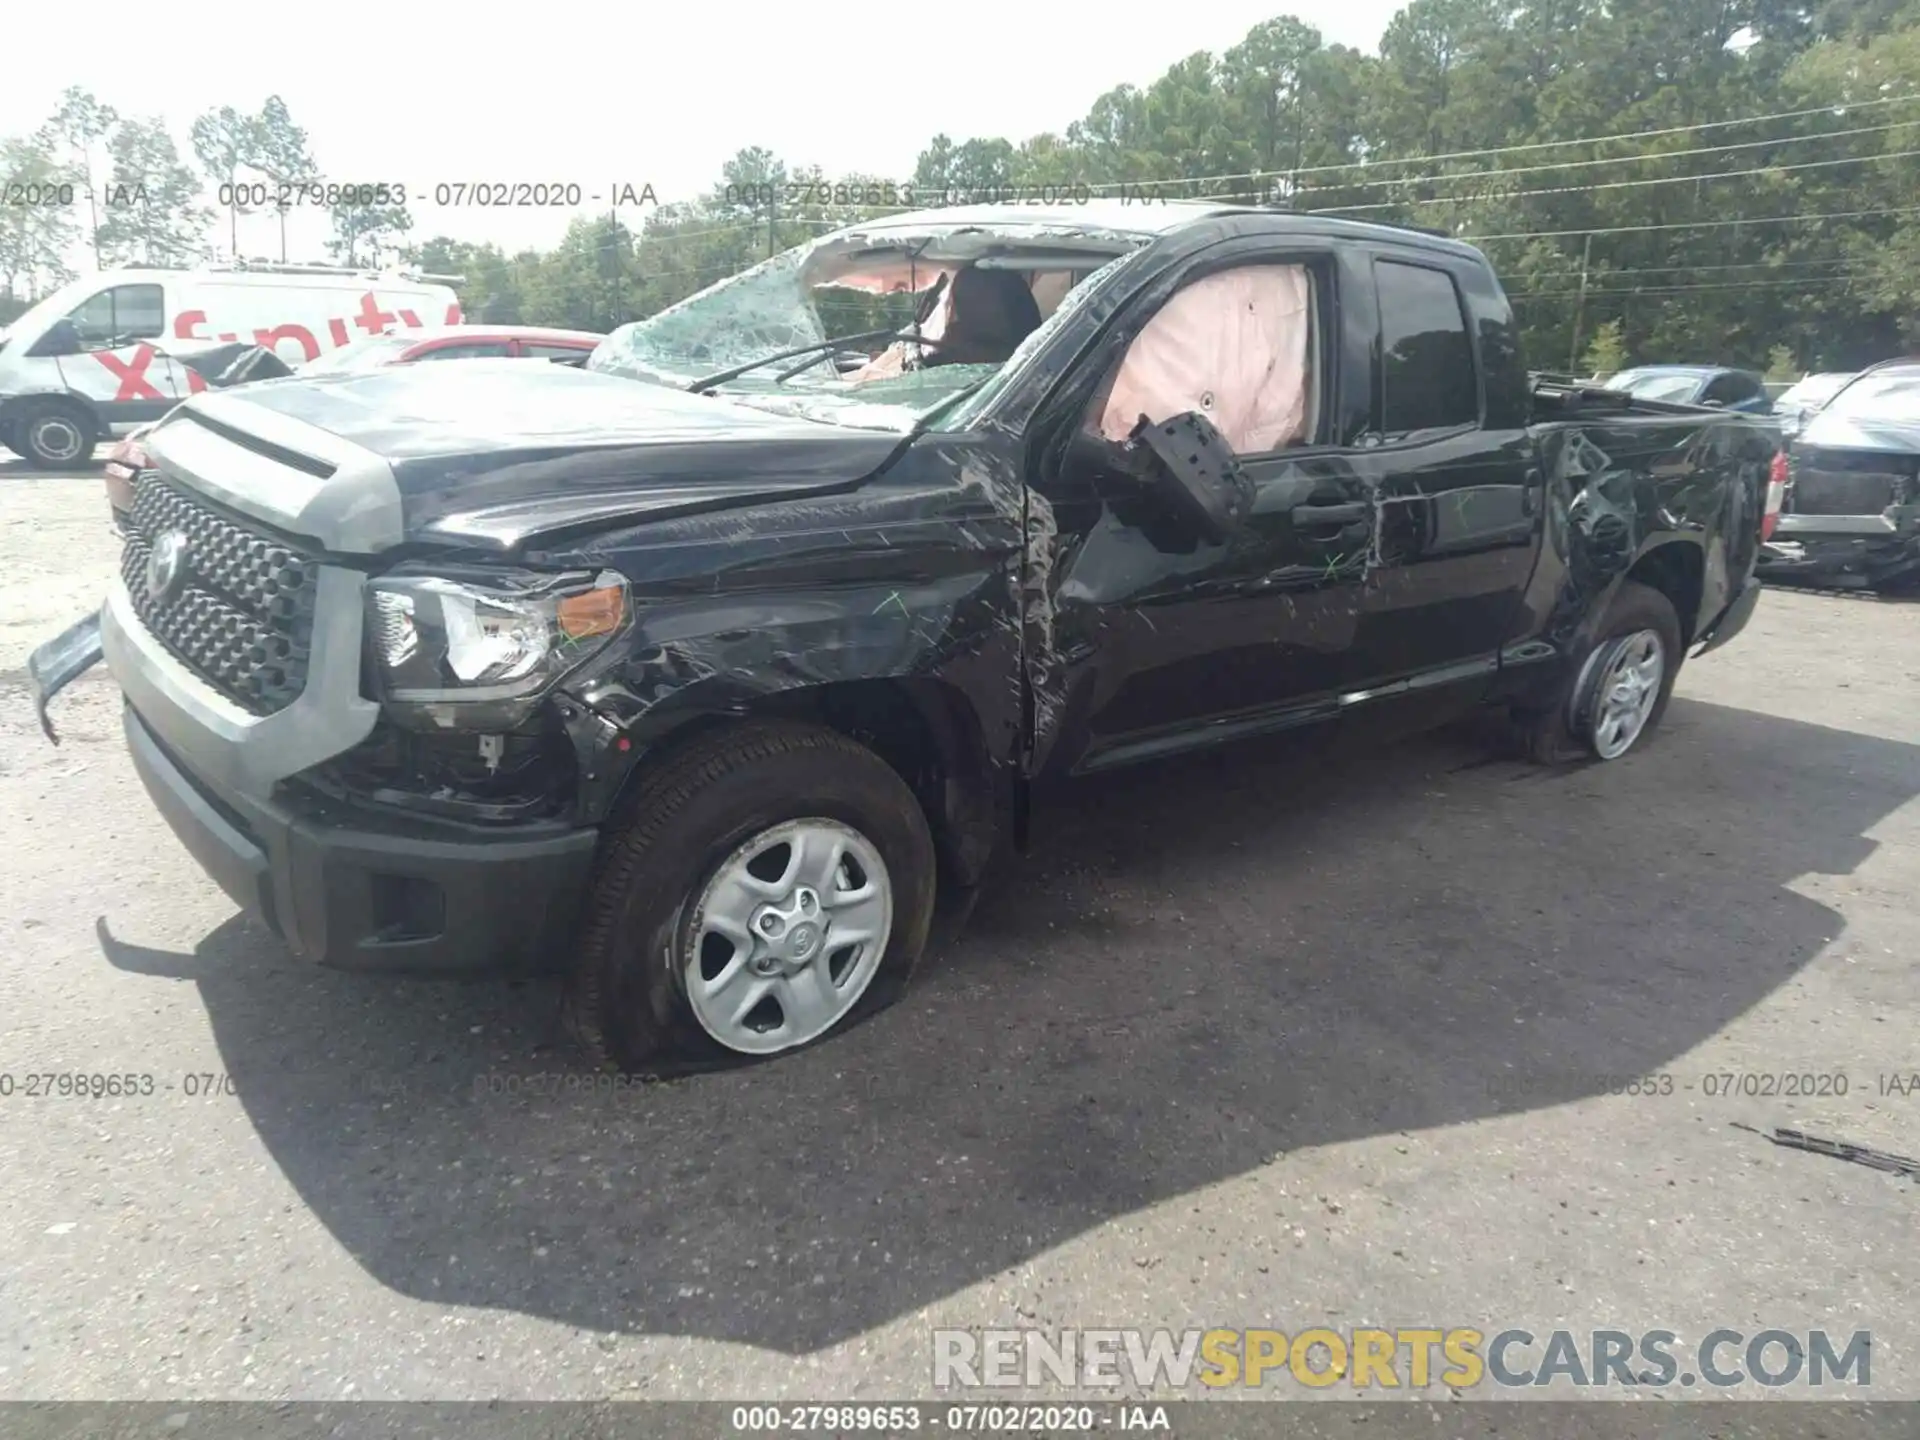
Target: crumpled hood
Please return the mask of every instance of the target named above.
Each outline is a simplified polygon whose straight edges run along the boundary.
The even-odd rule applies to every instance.
[[[360,373],[272,380],[193,398],[156,427],[151,443],[160,468],[266,520],[344,552],[377,551],[408,540],[446,540],[504,549],[553,530],[735,505],[850,486],[872,473],[905,443],[903,433],[854,429],[762,411],[721,398],[530,360],[425,362]]]
[[[1796,441],[1807,447],[1821,449],[1882,451],[1912,453],[1920,452],[1920,414],[1911,419],[1845,416],[1821,411],[1811,417],[1798,432]]]

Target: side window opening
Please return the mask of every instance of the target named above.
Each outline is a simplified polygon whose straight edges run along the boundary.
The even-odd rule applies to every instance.
[[[1384,437],[1395,441],[1417,433],[1478,425],[1481,419],[1476,359],[1459,293],[1451,276],[1442,270],[1381,259],[1374,267],[1381,329],[1381,426]]]
[[[100,345],[113,341],[159,338],[164,335],[164,308],[162,287],[156,283],[114,286],[91,296],[72,312],[70,318],[83,344]]]
[[[1207,415],[1238,455],[1258,455],[1313,442],[1319,397],[1314,274],[1305,264],[1251,264],[1203,275],[1176,292],[1132,341],[1122,361],[1097,394],[1088,417],[1088,427],[1114,443],[1128,438],[1142,414],[1157,422],[1192,410]]]
[[[1741,373],[1733,373],[1716,381],[1716,392],[1712,397],[1733,405],[1748,402],[1764,392],[1764,387],[1756,383],[1752,377]]]

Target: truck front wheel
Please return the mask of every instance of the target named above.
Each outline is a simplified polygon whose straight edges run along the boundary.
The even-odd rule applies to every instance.
[[[596,1064],[629,1073],[663,1073],[797,1050],[897,997],[926,942],[934,902],[934,848],[925,817],[909,786],[876,754],[833,730],[784,722],[752,722],[697,741],[642,777],[627,823],[606,842],[566,1000],[567,1023]]]
[[[1609,607],[1594,644],[1575,673],[1571,684],[1550,707],[1517,715],[1529,757],[1544,764],[1559,764],[1582,758],[1610,761],[1624,756],[1659,723],[1667,707],[1684,653],[1678,616],[1665,593],[1631,580],[1623,582]]]

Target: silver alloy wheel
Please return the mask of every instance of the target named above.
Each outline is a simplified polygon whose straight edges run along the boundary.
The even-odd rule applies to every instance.
[[[69,461],[78,457],[82,447],[83,437],[78,425],[64,415],[54,414],[37,418],[29,428],[28,441],[38,454],[53,463]]]
[[[694,907],[682,973],[689,1002],[700,1025],[717,1043],[742,1054],[770,1054],[808,1043],[833,1027],[857,1005],[886,952],[893,915],[890,877],[878,850],[860,832],[834,819],[807,818],[784,822],[752,836],[719,866]]]
[[[1627,752],[1642,733],[1660,696],[1665,670],[1664,645],[1657,631],[1643,628],[1613,642],[1603,654],[1601,674],[1592,692],[1589,744],[1600,760],[1611,760]]]

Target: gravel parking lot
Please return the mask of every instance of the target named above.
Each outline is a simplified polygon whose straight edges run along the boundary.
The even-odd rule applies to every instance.
[[[547,986],[382,980],[305,968],[224,900],[154,815],[122,752],[114,686],[97,670],[61,699],[62,748],[40,738],[22,680],[28,650],[91,606],[117,561],[98,475],[43,479],[0,463],[0,921],[15,938],[0,964],[1,1071],[153,1075],[154,1094],[129,1098],[0,1098],[0,1398],[892,1398],[930,1396],[934,1326],[1645,1328],[1872,1331],[1872,1397],[1920,1399],[1920,1184],[1770,1143],[1741,1123],[1920,1153],[1920,1101],[1879,1078],[1920,1072],[1920,605],[1774,592],[1737,643],[1688,667],[1659,740],[1624,764],[1551,774],[1496,757],[1471,730],[1315,761],[1253,748],[1082,785],[1042,820],[1033,856],[994,887],[902,1005],[815,1051],[771,1065],[619,1095],[525,1094],[530,1077],[577,1072]],[[1847,1093],[1783,1099],[1741,1093],[1740,1075],[1844,1075]],[[1607,1093],[1640,1076],[1672,1076],[1670,1093]]]

